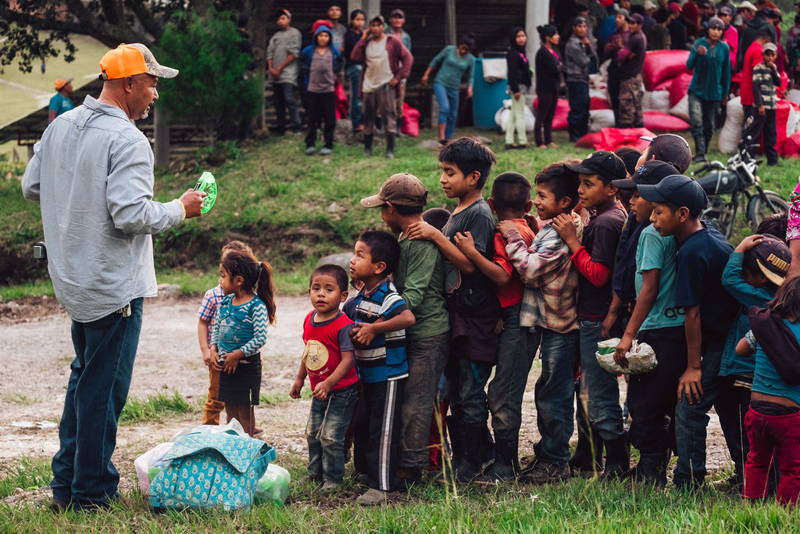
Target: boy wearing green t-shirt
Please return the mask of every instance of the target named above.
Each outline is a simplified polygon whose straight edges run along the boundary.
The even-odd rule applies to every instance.
[[[444,292],[444,268],[441,252],[431,240],[409,240],[405,235],[409,226],[422,220],[422,215],[427,199],[427,189],[414,175],[399,172],[385,181],[377,195],[362,199],[361,204],[365,207],[381,207],[381,218],[394,233],[399,234],[400,256],[398,267],[393,275],[396,288],[415,316],[417,322],[406,330],[406,347],[409,372],[401,413],[402,428],[398,477],[407,483],[419,480],[423,469],[429,465],[429,436],[438,382],[444,370],[449,350],[449,321]]]
[[[635,258],[636,267],[634,283],[637,295],[635,306],[614,356],[616,361],[623,367],[627,365],[625,354],[630,350],[634,338],[651,346],[657,355],[658,366],[648,373],[631,375],[628,387],[627,401],[632,421],[628,439],[640,452],[639,464],[628,474],[633,480],[662,486],[666,484],[666,469],[670,444],[674,442],[674,430],[671,429],[677,400],[675,392],[680,378],[687,365],[687,351],[683,325],[684,321],[683,310],[675,305],[675,288],[677,244],[673,236],[662,236],[649,224],[642,232],[638,241]],[[655,185],[665,177],[679,173],[673,166],[662,161],[652,160],[640,167],[630,179],[612,181],[613,185],[619,189],[637,189],[638,184]],[[638,222],[648,222],[655,205],[634,192],[630,202],[631,210]]]

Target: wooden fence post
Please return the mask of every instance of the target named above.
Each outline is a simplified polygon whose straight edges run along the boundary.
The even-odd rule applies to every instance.
[[[154,108],[154,119],[153,123],[154,141],[155,166],[161,168],[167,168],[170,161],[170,128],[164,112],[160,111],[160,107],[156,105]]]

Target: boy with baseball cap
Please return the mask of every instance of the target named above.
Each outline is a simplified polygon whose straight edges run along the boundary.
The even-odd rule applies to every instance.
[[[378,194],[362,199],[361,205],[365,207],[381,207],[381,218],[394,233],[399,234],[400,256],[394,279],[397,290],[416,318],[416,323],[406,329],[407,357],[409,369],[405,395],[401,408],[401,429],[398,478],[408,483],[419,480],[422,470],[429,465],[429,436],[438,382],[444,370],[449,348],[449,321],[444,292],[444,267],[439,249],[431,240],[408,240],[405,234],[410,225],[422,220],[422,213],[427,201],[427,188],[414,176],[405,172],[393,175],[384,182]]]
[[[734,318],[736,303],[722,285],[722,273],[733,249],[715,228],[706,226],[699,218],[707,203],[707,196],[698,183],[685,176],[673,174],[655,185],[639,185],[638,191],[643,198],[656,204],[650,219],[655,229],[663,236],[674,236],[678,245],[676,261],[675,305],[684,308],[684,325],[687,348],[687,367],[679,380],[677,392],[679,399],[676,411],[676,440],[678,460],[673,479],[676,487],[687,488],[701,485],[705,475],[707,412],[714,406],[720,418],[732,457],[736,463],[741,463],[741,449],[730,438],[738,433],[738,416],[735,412],[735,403],[725,396],[722,382],[718,375],[724,342]]]
[[[580,343],[582,386],[589,394],[589,417],[592,429],[602,438],[607,454],[604,478],[619,476],[629,470],[628,450],[623,426],[617,378],[600,367],[594,355],[603,336],[601,323],[606,316],[612,299],[612,282],[611,278],[618,241],[627,215],[622,205],[616,200],[617,190],[612,181],[626,178],[627,173],[624,163],[617,155],[606,151],[597,151],[579,163],[568,165],[569,170],[579,173],[580,181],[578,193],[583,205],[592,214],[580,240],[572,218],[562,214],[552,223],[572,253],[571,260],[579,272],[578,315],[580,326]]]
[[[636,296],[634,307],[615,354],[615,360],[623,367],[627,365],[625,355],[631,348],[634,338],[651,345],[658,356],[658,366],[650,372],[630,376],[627,400],[632,420],[629,432],[630,443],[640,451],[640,459],[637,466],[628,473],[633,481],[665,486],[670,443],[674,442],[674,414],[678,381],[686,366],[686,349],[682,308],[675,306],[675,288],[677,244],[672,236],[661,236],[649,222],[655,205],[642,197],[638,190],[641,186],[658,184],[664,178],[677,174],[677,170],[666,162],[651,160],[639,168],[630,179],[612,181],[613,185],[621,190],[633,190],[630,212],[636,223],[645,225],[633,250],[635,257],[634,285]]]
[[[779,286],[783,284],[791,261],[791,254],[787,245],[779,239],[769,235],[752,235],[743,239],[730,256],[723,272],[722,285],[740,306],[736,320],[725,341],[719,374],[724,389],[737,403],[738,426],[744,429],[744,417],[750,403],[750,392],[752,388],[755,360],[751,357],[737,356],[736,344],[749,330],[748,310],[753,307],[764,308],[774,298]],[[735,466],[735,473],[729,489],[738,494],[743,484],[743,466],[738,462]],[[738,442],[741,443],[741,458],[746,459],[749,448],[747,436],[743,434]]]

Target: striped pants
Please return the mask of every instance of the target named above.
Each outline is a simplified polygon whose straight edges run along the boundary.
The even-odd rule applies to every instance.
[[[359,401],[362,405],[355,425],[354,446],[354,463],[356,471],[367,474],[369,487],[385,491],[397,490],[396,470],[398,466],[398,452],[401,439],[401,421],[400,412],[407,378],[398,380],[361,384],[362,390]]]

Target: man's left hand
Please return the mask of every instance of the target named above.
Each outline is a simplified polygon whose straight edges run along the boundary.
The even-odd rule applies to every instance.
[[[190,218],[200,216],[203,202],[207,194],[193,189],[188,189],[179,199],[183,205],[186,213],[186,218]]]

